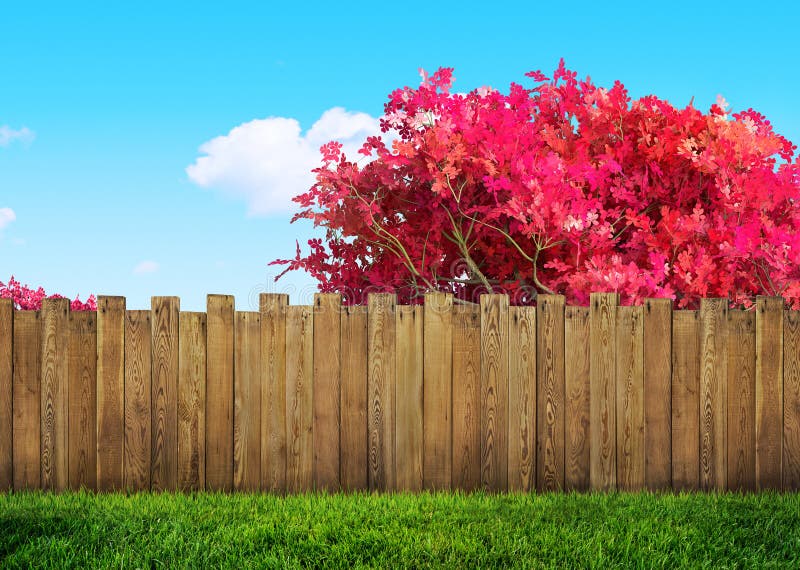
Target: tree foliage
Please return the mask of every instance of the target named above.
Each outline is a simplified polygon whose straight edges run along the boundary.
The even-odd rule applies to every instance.
[[[307,219],[326,230],[325,239],[308,240],[309,252],[272,262],[308,272],[318,280],[321,292],[344,292],[347,302],[362,303],[368,291],[395,291],[402,302],[416,302],[425,290],[451,291],[460,300],[476,301],[479,292],[508,293],[516,304],[532,303],[537,293],[562,293],[570,303],[586,304],[590,291],[619,291],[623,303],[637,303],[646,297],[670,297],[682,308],[695,308],[702,297],[729,297],[733,306],[752,306],[756,294],[782,295],[793,308],[800,308],[800,160],[794,157],[796,146],[775,132],[767,119],[752,109],[731,114],[721,96],[706,114],[690,105],[680,109],[652,94],[633,101],[620,81],[605,89],[565,68],[563,60],[551,78],[537,71],[526,74],[532,87],[512,83],[507,94],[484,87],[465,94],[451,93],[452,69],[441,68],[415,88],[405,87],[390,94],[380,126],[392,142],[389,148],[381,137],[368,137],[358,157],[346,157],[336,141],[324,145],[314,187],[295,198],[301,209],[292,220]]]
[[[62,295],[56,294],[47,295],[42,286],[35,289],[21,283],[11,276],[7,284],[0,281],[0,298],[11,298],[15,308],[21,310],[40,310],[44,298],[64,298]],[[71,311],[96,311],[97,307],[94,295],[90,295],[88,299],[84,302],[78,297],[71,301]]]

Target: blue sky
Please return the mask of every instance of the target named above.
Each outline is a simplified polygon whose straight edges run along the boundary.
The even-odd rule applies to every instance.
[[[605,86],[622,79],[634,97],[653,93],[683,107],[691,98],[704,111],[721,93],[735,110],[752,107],[768,116],[779,132],[800,142],[800,113],[798,107],[800,47],[796,40],[798,4],[701,3],[567,3],[505,2],[501,7],[461,2],[344,3],[282,2],[199,2],[73,3],[0,1],[0,281],[12,274],[24,282],[69,295],[95,293],[127,296],[129,308],[148,308],[150,295],[180,295],[185,310],[204,310],[206,293],[234,293],[239,309],[255,308],[260,291],[290,292],[293,303],[308,302],[315,288],[309,277],[297,274],[273,284],[276,269],[267,262],[294,253],[294,240],[311,236],[309,226],[290,225],[289,194],[303,192],[320,140],[330,136],[353,142],[371,131],[391,89],[419,83],[418,68],[454,67],[458,92],[486,85],[504,90],[531,68],[550,72],[564,56],[567,66]]]

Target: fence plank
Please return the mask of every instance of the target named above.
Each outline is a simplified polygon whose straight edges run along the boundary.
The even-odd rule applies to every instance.
[[[69,330],[68,317],[70,308],[68,299],[43,299],[42,312],[41,375],[42,379],[41,392],[41,472],[41,483],[44,490],[64,491],[67,487],[68,479],[68,334]]]
[[[394,490],[396,485],[396,467],[394,454],[395,442],[395,389],[396,385],[395,364],[395,316],[396,296],[392,294],[369,294],[368,301],[368,409],[369,443],[368,485],[370,490]]]
[[[566,398],[565,413],[565,490],[587,491],[590,487],[590,380],[589,307],[565,307],[565,394]]]
[[[507,441],[508,399],[508,316],[509,299],[507,295],[482,295],[480,301],[481,309],[481,485],[488,491],[503,491],[507,489],[508,475],[508,452]]]
[[[792,310],[784,312],[784,438],[783,461],[783,488],[788,491],[800,491],[800,311]]]
[[[420,491],[423,485],[423,306],[396,306],[396,356],[397,360],[396,415],[396,443],[397,489],[403,491]]]
[[[294,493],[312,490],[313,483],[313,329],[312,306],[289,306],[286,313],[286,335],[287,355],[286,359],[287,437],[287,490]]]
[[[97,374],[97,487],[99,491],[111,491],[121,489],[123,484],[124,462],[124,324],[126,306],[125,297],[116,297],[100,296],[98,300],[98,324],[97,347],[98,351]]]
[[[728,330],[727,447],[727,481],[728,489],[746,491],[755,489],[755,316],[752,311],[728,310]]]
[[[591,293],[590,298],[590,341],[591,345],[590,366],[590,483],[592,490],[611,490],[616,488],[617,482],[616,433],[615,357],[616,353],[616,308],[619,302],[619,295],[615,293]]]
[[[537,413],[537,489],[545,491],[555,491],[564,489],[565,459],[565,401],[566,395],[564,357],[565,327],[564,315],[565,311],[563,296],[547,295],[539,295],[537,299],[537,394],[538,398]]]
[[[262,413],[261,418],[262,448],[261,457],[262,489],[272,492],[283,493],[286,489],[286,429],[287,425],[286,410],[286,308],[288,304],[288,294],[260,294],[261,329],[261,358]]]
[[[152,297],[151,302],[151,388],[151,418],[152,422],[151,429],[151,487],[153,491],[174,491],[177,487],[177,393],[179,370],[179,323],[180,301],[178,297]]]
[[[481,424],[480,415],[481,403],[480,380],[481,373],[480,354],[480,311],[478,306],[472,305],[453,306],[453,329],[452,418],[452,488],[467,491],[474,491],[480,486],[481,466]]]
[[[663,490],[671,488],[672,477],[671,436],[671,357],[672,300],[668,299],[646,299],[644,306],[644,396],[645,422],[645,484],[649,490]]]
[[[39,311],[14,311],[13,323],[13,474],[15,491],[39,489],[41,485],[41,379],[40,373],[41,335],[42,329]]]
[[[133,491],[144,491],[150,489],[151,473],[152,419],[151,414],[152,369],[151,348],[151,318],[150,311],[142,310],[130,311],[126,311],[125,334],[125,430],[124,485],[126,489]]]
[[[340,464],[342,489],[347,492],[367,489],[368,430],[367,421],[367,378],[368,374],[367,361],[367,306],[346,306],[341,321],[341,448]]]
[[[13,304],[11,299],[0,299],[0,493],[13,489],[13,333]]]
[[[527,492],[536,489],[536,434],[537,372],[536,311],[535,307],[510,307],[509,324],[509,350],[508,427],[508,490]]]
[[[779,297],[766,297],[758,296],[756,304],[756,375],[755,386],[756,408],[755,414],[756,462],[756,484],[758,489],[781,489],[782,483],[783,386],[783,299]]]
[[[314,342],[313,418],[314,423],[313,438],[314,460],[314,484],[317,489],[332,492],[338,491],[340,487],[340,419],[339,403],[341,399],[340,362],[341,346],[341,294],[314,294],[314,322],[313,326]]]
[[[206,423],[207,349],[207,314],[199,312],[180,312],[179,317],[178,402],[178,433],[177,437],[178,453],[178,489],[190,491],[205,489],[206,441]]]
[[[69,355],[69,414],[69,488],[74,489],[84,488],[91,489],[97,488],[97,359],[97,313],[88,311],[70,312]]]
[[[261,477],[261,440],[260,435],[261,417],[261,387],[259,383],[260,363],[260,313],[237,311],[235,315],[234,379],[233,454],[234,470],[233,474],[234,488],[243,491],[254,492],[259,490]]]
[[[452,482],[452,312],[453,297],[450,293],[426,293],[425,298],[424,321],[424,384],[423,388],[424,422],[423,440],[424,450],[424,487],[429,490],[449,489]]]
[[[699,416],[700,372],[699,311],[680,310],[673,313],[672,343],[673,347],[672,358],[672,478],[674,491],[699,489]]]
[[[228,491],[233,488],[233,448],[234,350],[234,297],[227,295],[207,295],[207,344],[206,427],[206,489]]]
[[[644,436],[644,357],[643,334],[643,306],[621,306],[617,308],[616,339],[617,352],[616,359],[616,387],[617,405],[616,409],[617,481],[618,489],[626,491],[638,491],[644,487],[645,477]]]
[[[727,299],[702,299],[700,313],[701,336],[700,341],[701,374],[700,381],[700,487],[704,490],[724,490],[726,486],[726,429],[727,347]]]

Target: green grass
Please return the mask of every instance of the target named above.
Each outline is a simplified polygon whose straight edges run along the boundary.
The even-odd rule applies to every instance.
[[[667,568],[690,567],[729,568],[800,567],[800,494],[716,495],[591,494],[535,495],[434,494],[410,495],[308,495],[284,498],[267,495],[169,494],[114,495],[20,493],[0,495],[0,568],[81,568],[85,567],[152,568],[207,567],[211,568],[348,567],[516,567],[603,568],[610,567]]]

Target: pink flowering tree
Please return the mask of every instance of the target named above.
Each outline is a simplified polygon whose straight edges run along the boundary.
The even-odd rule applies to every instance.
[[[363,303],[367,291],[396,291],[402,302],[417,302],[424,290],[450,291],[458,300],[475,302],[480,292],[507,293],[519,304],[533,302],[538,293],[564,293],[569,303],[586,304],[591,291],[619,291],[623,303],[637,303],[646,297],[670,297],[681,308],[695,308],[702,297],[729,297],[733,306],[752,307],[755,294],[782,295],[789,306],[800,310],[800,158],[795,157],[796,146],[774,131],[768,119],[751,109],[732,114],[722,97],[705,114],[691,105],[681,109],[653,95],[632,101],[621,82],[604,89],[564,68],[563,60],[550,79],[539,71],[528,73],[527,87],[513,82],[507,93],[484,87],[465,94],[451,93],[452,70],[445,68],[423,78],[419,88],[404,87],[391,93],[380,125],[393,141],[390,148],[379,136],[366,139],[359,157],[346,157],[338,143],[324,145],[314,187],[294,199],[301,208],[292,221],[304,218],[325,229],[325,238],[309,240],[307,253],[298,248],[294,258],[274,261],[290,270],[305,270],[318,280],[320,291],[344,293],[348,302]]]
[[[42,300],[46,298],[63,298],[63,296],[56,294],[47,295],[42,287],[34,289],[22,284],[13,277],[12,275],[7,284],[0,281],[0,298],[7,298],[11,299],[16,309],[23,310],[41,310]],[[71,303],[71,311],[97,311],[96,299],[94,295],[90,295],[86,302],[82,302],[78,296]]]

